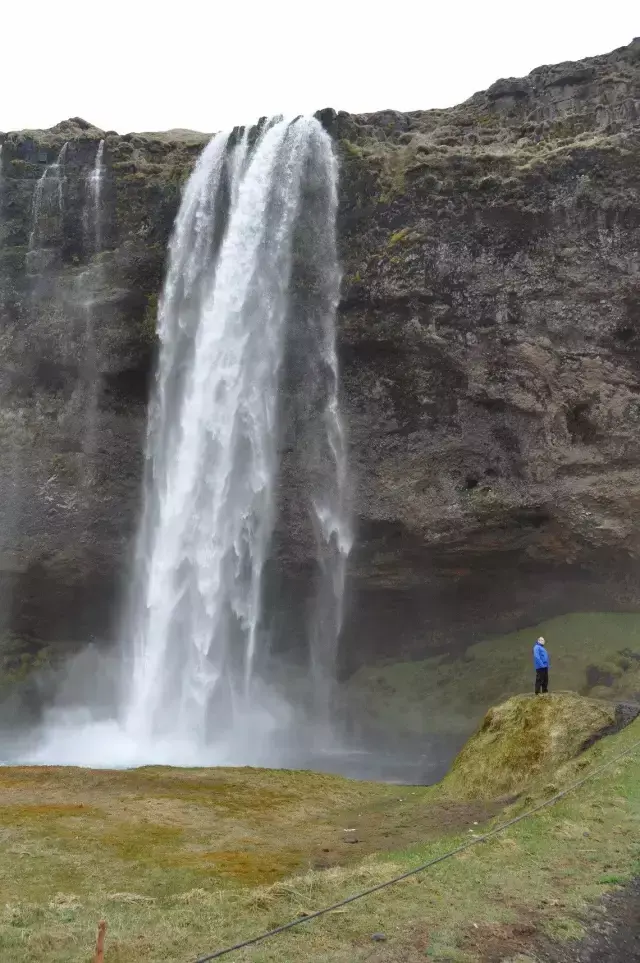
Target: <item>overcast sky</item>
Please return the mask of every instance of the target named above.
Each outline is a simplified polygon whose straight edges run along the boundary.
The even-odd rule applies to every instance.
[[[451,106],[503,76],[523,76],[536,66],[599,54],[630,42],[640,31],[640,3],[629,0],[541,0],[525,4],[520,0],[315,0],[199,0],[33,0],[2,3],[0,62],[0,130],[50,126],[71,116],[81,116],[102,128],[120,132],[182,128],[212,131],[250,121],[264,114],[309,112],[328,106],[356,112],[392,107],[404,110]]]

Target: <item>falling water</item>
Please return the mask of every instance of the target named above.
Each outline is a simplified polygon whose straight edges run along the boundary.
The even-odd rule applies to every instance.
[[[296,235],[296,249],[301,281],[294,288],[292,310],[299,346],[301,379],[295,392],[294,403],[299,412],[297,421],[306,458],[302,463],[308,475],[311,514],[317,548],[318,580],[309,630],[309,648],[314,697],[314,711],[317,732],[323,739],[322,723],[328,724],[332,705],[332,687],[335,676],[336,648],[342,625],[346,564],[352,543],[347,497],[347,460],[345,434],[339,407],[338,372],[335,337],[335,317],[339,296],[340,279],[336,249],[337,169],[329,138],[321,138],[309,163],[308,185]]]
[[[339,411],[335,327],[339,283],[335,231],[337,170],[330,139],[315,118],[299,118],[291,122],[273,120],[258,128],[215,136],[202,154],[186,187],[174,227],[158,321],[160,349],[156,386],[149,412],[144,498],[129,603],[123,626],[123,665],[120,703],[111,719],[75,698],[62,702],[48,714],[39,743],[20,751],[23,761],[114,766],[156,762],[180,764],[318,764],[324,769],[315,732],[327,732],[350,536],[347,507],[346,443]],[[283,421],[293,408],[294,437],[309,520],[315,534],[318,575],[306,630],[311,701],[304,686],[293,686],[281,652],[270,650],[264,563],[279,564],[270,549],[281,503],[275,491],[282,482]],[[100,198],[102,155],[99,151],[88,197]],[[306,640],[295,638],[293,648],[300,650]]]
[[[55,162],[46,167],[36,185],[32,202],[32,228],[30,233],[28,249],[28,264],[36,269],[41,265],[30,262],[42,260],[35,256],[44,246],[51,236],[56,227],[59,228],[64,209],[64,165],[69,144],[65,141]]]
[[[85,484],[92,484],[94,480],[95,458],[98,427],[98,403],[100,387],[95,326],[95,309],[96,295],[103,282],[102,262],[99,257],[103,248],[103,213],[101,201],[104,176],[104,140],[100,140],[93,167],[87,177],[83,219],[86,251],[97,258],[78,278],[81,303],[84,314],[84,330],[83,363],[81,375],[82,384],[84,428],[82,442],[84,469],[83,475]]]
[[[2,441],[0,445],[0,499],[2,506],[0,513],[0,553],[3,558],[3,594],[0,615],[0,631],[7,630],[10,618],[11,578],[6,578],[6,574],[16,567],[19,546],[30,512],[25,493],[25,476],[29,445],[28,416],[23,405],[17,403],[10,393],[3,401],[0,419]],[[65,142],[55,162],[46,166],[35,186],[31,207],[31,226],[25,266],[30,279],[29,297],[33,308],[40,299],[48,298],[50,291],[48,281],[43,280],[46,266],[55,258],[55,246],[62,228],[61,220],[64,207],[64,165],[67,149]],[[15,326],[9,326],[2,334],[13,352],[21,341]],[[35,311],[31,321],[35,321]]]
[[[159,317],[161,347],[156,396],[150,413],[146,499],[139,539],[133,604],[126,630],[133,643],[133,665],[126,699],[125,730],[137,742],[166,737],[201,745],[234,737],[253,718],[255,739],[268,733],[269,713],[258,672],[262,611],[262,575],[274,523],[274,483],[277,471],[278,395],[286,327],[299,324],[310,331],[309,346],[325,440],[316,444],[312,491],[321,565],[331,589],[334,614],[312,640],[313,645],[335,649],[349,539],[345,519],[346,465],[344,439],[338,409],[334,325],[339,279],[335,250],[336,168],[328,136],[313,118],[268,123],[256,136],[217,135],[205,150],[186,188],[174,230]],[[296,316],[290,286],[293,259],[306,261],[315,278],[308,316]],[[331,658],[315,652],[311,661],[319,673],[328,671]],[[313,212],[303,210],[310,197]]]
[[[101,204],[102,189],[104,177],[104,152],[105,142],[103,138],[99,143],[96,154],[94,165],[87,178],[87,199],[85,204],[83,220],[86,238],[89,246],[93,248],[94,253],[99,253],[102,249],[103,222]]]

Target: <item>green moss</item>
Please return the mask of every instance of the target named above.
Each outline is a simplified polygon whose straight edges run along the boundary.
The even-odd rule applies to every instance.
[[[392,234],[389,239],[387,246],[390,248],[403,241],[406,241],[411,234],[411,228],[402,228],[402,229]]]
[[[54,658],[54,650],[49,646],[39,644],[30,639],[12,635],[5,635],[0,642],[0,692],[8,690],[27,681],[30,675],[36,671],[50,666]]]
[[[186,162],[181,164],[177,163],[170,166],[165,169],[164,176],[167,183],[180,187],[185,184],[189,177],[192,169],[192,165]]]
[[[40,166],[18,158],[13,158],[8,166],[9,170],[9,176],[17,178],[32,179],[39,179],[42,174],[44,168]]]
[[[149,181],[149,177],[146,172],[138,170],[130,171],[121,175],[120,180],[126,184],[133,184],[137,185],[141,183]]]
[[[342,150],[349,156],[360,158],[364,156],[365,152],[362,147],[346,139],[342,139],[339,143]]]
[[[572,694],[563,693],[546,696],[517,696],[488,711],[478,732],[470,739],[456,759],[442,786],[458,798],[491,798],[519,792],[528,784],[546,772],[551,775],[559,766],[576,756],[589,737],[612,725],[615,721],[615,712],[612,706]]]
[[[155,344],[157,337],[157,321],[159,306],[159,294],[153,293],[147,297],[147,302],[141,324],[141,332],[143,340],[150,345]]]

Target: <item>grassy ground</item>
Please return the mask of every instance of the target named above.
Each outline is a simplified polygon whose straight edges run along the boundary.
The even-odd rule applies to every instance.
[[[231,936],[235,916],[244,914],[248,923],[256,912],[247,894],[296,873],[332,871],[332,867],[359,862],[369,853],[403,848],[416,838],[438,838],[441,834],[486,818],[497,806],[443,799],[424,806],[425,789],[402,790],[386,785],[355,782],[325,775],[259,770],[182,770],[156,768],[125,772],[90,771],[70,768],[0,768],[0,834],[3,856],[0,867],[0,959],[15,961],[78,961],[87,959],[88,936],[103,913],[110,922],[110,961],[180,960],[194,955],[201,939],[215,938],[219,911],[226,917],[225,930]],[[347,828],[358,827],[358,843],[347,842]]]
[[[563,764],[574,758],[593,734],[609,730],[615,725],[615,711],[609,704],[568,693],[548,695],[544,698],[517,696],[489,710],[480,728],[461,750],[444,782],[444,787],[458,798],[497,798],[518,793],[533,779],[539,779],[546,773],[549,778]]]
[[[95,925],[103,915],[108,921],[107,963],[188,963],[198,955],[280,923],[417,864],[469,838],[503,809],[499,803],[457,802],[447,784],[426,789],[374,785],[312,774],[248,770],[207,771],[152,769],[116,773],[61,769],[4,769],[0,771],[0,959],[18,963],[89,963]],[[509,959],[528,951],[540,930],[565,938],[580,935],[580,912],[602,892],[640,870],[640,753],[623,761],[554,808],[422,875],[234,958],[257,963],[387,961]],[[548,770],[509,814],[515,812],[640,739],[640,720],[550,776]],[[356,829],[357,843],[347,842],[346,829]],[[370,940],[377,931],[386,934],[384,943]]]
[[[416,732],[471,733],[490,706],[500,703],[516,692],[531,691],[533,684],[531,647],[539,634],[545,637],[551,661],[551,691],[571,690],[598,698],[624,699],[633,698],[640,702],[640,615],[623,613],[575,613],[556,618],[536,626],[470,646],[462,656],[455,659],[440,656],[416,662],[392,663],[362,669],[352,677],[348,686],[350,701],[359,707],[359,716],[387,731],[402,729]]]

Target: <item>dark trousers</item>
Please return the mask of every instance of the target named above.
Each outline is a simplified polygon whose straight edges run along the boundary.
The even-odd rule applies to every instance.
[[[546,693],[548,692],[548,676],[549,670],[547,668],[536,669],[535,688],[535,694]]]

